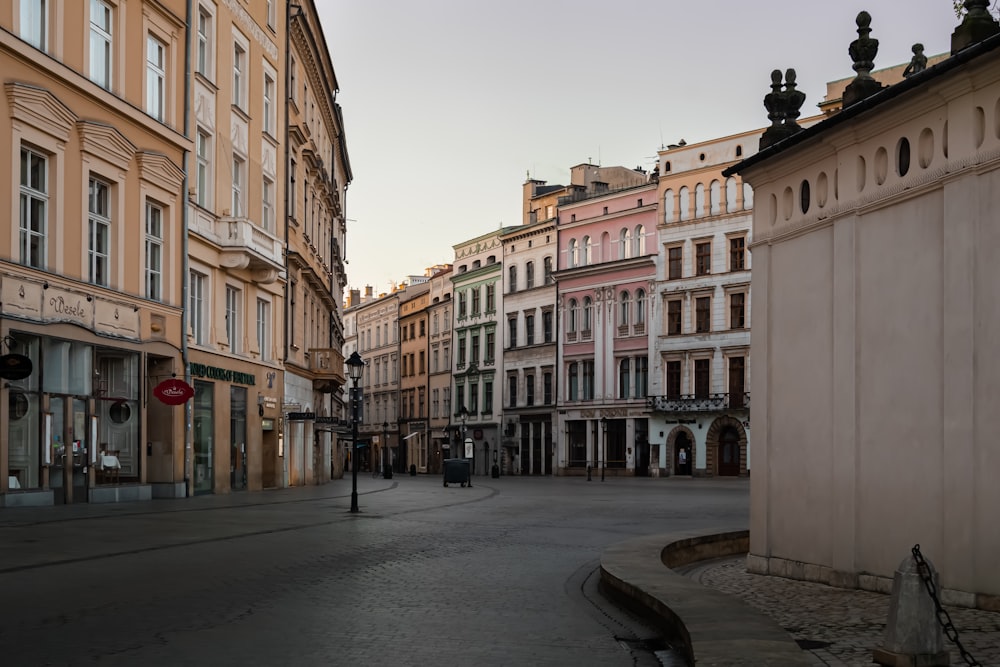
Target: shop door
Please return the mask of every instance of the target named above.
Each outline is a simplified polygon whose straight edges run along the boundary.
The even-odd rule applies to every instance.
[[[691,443],[686,433],[682,431],[677,436],[675,440],[675,469],[677,475],[691,475]]]
[[[730,427],[726,427],[721,434],[719,442],[718,474],[721,476],[738,476],[740,471],[739,458],[740,451],[738,434],[734,428]]]
[[[230,485],[232,490],[243,490],[247,486],[246,417],[247,390],[242,387],[231,387],[231,406],[230,431],[231,445],[230,449],[231,457],[231,470]]]
[[[54,501],[58,504],[67,504],[88,502],[88,468],[89,464],[87,432],[88,417],[86,400],[63,396],[49,396],[49,410],[51,415],[52,459],[49,482],[54,494]]]

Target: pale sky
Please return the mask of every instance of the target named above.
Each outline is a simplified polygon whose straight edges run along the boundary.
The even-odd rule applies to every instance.
[[[588,160],[605,166],[652,167],[661,146],[683,140],[692,143],[763,127],[768,123],[763,103],[773,69],[796,68],[798,88],[807,94],[801,116],[815,115],[828,81],[854,76],[847,47],[857,36],[855,18],[862,9],[872,14],[872,36],[880,41],[876,70],[910,61],[912,43],[923,42],[927,56],[950,51],[950,35],[958,23],[951,0],[734,1],[622,0],[316,0],[339,84],[353,178],[346,197],[348,282],[355,289],[371,285],[377,294],[433,265],[453,262],[453,245],[501,227],[521,224],[521,189],[528,173],[551,184],[568,184],[570,167]]]

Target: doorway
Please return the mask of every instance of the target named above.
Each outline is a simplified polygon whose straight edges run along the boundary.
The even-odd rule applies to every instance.
[[[677,475],[691,475],[691,467],[692,443],[687,433],[682,430],[677,434],[674,445],[674,469]]]
[[[719,441],[718,472],[719,476],[738,476],[740,471],[740,450],[739,435],[735,428],[731,426],[725,426],[720,436]]]
[[[231,387],[230,394],[231,403],[230,418],[230,459],[230,487],[233,491],[246,489],[247,483],[247,454],[246,449],[247,421],[247,390],[243,387]]]
[[[88,472],[89,448],[94,445],[87,440],[87,426],[89,418],[86,400],[69,396],[49,395],[49,407],[51,422],[52,454],[53,458],[49,482],[54,494],[54,503],[59,504],[69,504],[87,502],[89,493]]]

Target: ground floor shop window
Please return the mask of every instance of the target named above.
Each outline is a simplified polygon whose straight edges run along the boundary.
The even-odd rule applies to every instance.
[[[569,454],[568,467],[585,467],[588,465],[587,450],[587,444],[586,421],[579,420],[568,422],[567,427],[569,447]]]
[[[194,385],[195,395],[193,401],[193,438],[194,460],[194,493],[211,493],[214,487],[213,480],[213,440],[214,434],[213,401],[214,383],[195,380]]]

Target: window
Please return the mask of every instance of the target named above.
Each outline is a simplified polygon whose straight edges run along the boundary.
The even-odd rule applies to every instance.
[[[489,313],[495,312],[496,307],[495,302],[495,284],[490,284],[486,286],[486,312]]]
[[[592,328],[592,311],[593,311],[591,298],[588,296],[583,299],[583,332],[590,332]]]
[[[552,403],[553,395],[552,374],[548,372],[543,374],[543,401],[544,405],[551,405]]]
[[[542,315],[543,321],[543,341],[550,344],[553,340],[553,316],[552,311],[544,311]]]
[[[635,398],[645,398],[648,394],[648,359],[645,357],[635,357]]]
[[[47,47],[47,6],[48,0],[21,0],[20,7],[20,37],[33,46],[44,51]]]
[[[297,206],[296,191],[296,162],[293,158],[289,163],[288,181],[287,185],[288,191],[288,216],[292,218],[296,217]]]
[[[165,87],[166,77],[165,73],[166,53],[166,46],[152,35],[148,35],[146,53],[146,112],[155,119],[162,122],[165,117]]]
[[[425,355],[425,351],[421,350],[419,353],[419,360],[418,373],[423,374],[426,372],[425,365],[426,360]]]
[[[262,200],[261,227],[267,231],[271,231],[274,219],[274,184],[269,178],[264,177],[262,183]]]
[[[469,411],[474,414],[479,411],[479,398],[478,383],[470,383],[469,387],[470,397],[469,395],[470,401]]]
[[[581,247],[581,265],[586,266],[592,264],[592,248],[590,236],[586,236],[582,238]]]
[[[674,247],[668,249],[668,279],[671,280],[680,279],[682,276],[682,247]]]
[[[146,221],[145,266],[146,297],[153,300],[162,300],[163,243],[163,209],[151,202],[147,202],[145,207]]]
[[[535,387],[534,384],[535,377],[532,373],[525,376],[526,391],[525,400],[526,406],[534,406]]]
[[[457,360],[457,364],[459,368],[464,367],[466,362],[466,345],[467,343],[464,335],[459,338],[458,343],[457,353],[458,357]]]
[[[681,360],[667,361],[666,366],[666,385],[665,390],[667,399],[678,399],[681,395]]]
[[[257,299],[256,316],[256,325],[257,345],[259,352],[261,361],[270,361],[271,331],[270,303],[262,299]]]
[[[544,285],[551,285],[554,281],[552,274],[552,257],[545,257],[543,261],[544,281]]]
[[[297,69],[295,57],[290,55],[289,62],[289,85],[287,94],[294,102],[298,102],[297,89]]]
[[[634,256],[639,256],[644,255],[646,251],[645,234],[644,226],[638,225],[635,229],[633,235],[633,252]]]
[[[458,293],[458,302],[457,315],[459,319],[465,318],[466,314],[466,302],[467,298],[466,293],[463,291]]]
[[[517,347],[517,318],[512,318],[508,320],[509,334],[509,347],[513,348]]]
[[[206,336],[206,312],[207,304],[205,300],[206,294],[206,285],[207,277],[193,270],[189,274],[189,311],[192,335],[194,339],[194,343],[200,345],[204,344]]]
[[[530,261],[526,263],[526,286],[525,284],[526,289],[530,289],[534,287],[534,263]]]
[[[526,337],[525,345],[533,345],[535,341],[535,315],[525,315]]]
[[[571,239],[568,245],[567,258],[568,266],[572,268],[578,265],[578,247],[576,239]]]
[[[484,352],[485,363],[492,364],[495,360],[494,352],[495,346],[495,332],[491,331],[487,331],[486,336],[486,348]]]
[[[419,325],[419,336],[421,337],[425,337],[426,335],[426,320],[420,320]]]
[[[212,52],[212,39],[213,35],[212,26],[212,15],[203,7],[199,7],[197,30],[198,39],[196,61],[196,71],[207,78],[211,78]]]
[[[579,400],[579,363],[573,361],[568,368],[568,401],[575,401]]]
[[[196,147],[197,157],[196,192],[196,201],[199,206],[209,208],[211,201],[210,197],[212,184],[211,167],[211,140],[209,135],[199,128],[197,132]]]
[[[265,73],[264,77],[263,104],[263,131],[272,136],[275,136],[275,112],[274,103],[275,81],[273,77],[270,73]]]
[[[622,259],[628,258],[632,256],[632,240],[630,231],[626,228],[625,228],[620,231],[619,246],[619,258]]]
[[[635,297],[635,324],[642,325],[645,321],[645,292],[641,289],[637,289]]]
[[[711,273],[711,242],[705,242],[696,244],[696,275],[705,275]]]
[[[245,48],[240,43],[235,43],[233,54],[233,80],[232,101],[233,105],[245,110],[246,106],[246,91],[245,87],[246,67],[247,56]]]
[[[493,412],[493,382],[490,380],[484,380],[484,391],[483,412],[489,414]]]
[[[97,285],[109,286],[109,253],[111,216],[110,211],[110,188],[108,184],[91,177],[89,181],[88,211],[89,215],[88,238],[89,243],[88,252],[88,277],[90,282]]]
[[[667,306],[667,335],[680,335],[682,332],[682,299],[673,299],[668,301]]]
[[[471,306],[472,316],[477,316],[480,314],[481,298],[481,292],[479,286],[472,288],[471,297]]]
[[[730,270],[733,271],[743,270],[745,267],[745,237],[730,238]]]
[[[516,266],[511,266],[508,271],[509,275],[508,280],[509,287],[508,288],[508,292],[512,293],[517,291],[517,270]]]
[[[627,291],[620,292],[619,313],[619,326],[627,326],[630,322],[630,309],[631,305],[630,296]]]
[[[695,329],[697,333],[704,333],[710,331],[711,309],[711,297],[700,297],[696,299],[696,325]]]
[[[697,359],[694,363],[695,372],[694,383],[694,394],[696,398],[708,398],[710,391],[710,369],[711,359]]]
[[[90,0],[90,79],[105,89],[111,89],[112,43],[112,7],[102,0]]]
[[[741,329],[745,328],[745,293],[734,293],[730,295],[730,329]]]
[[[239,289],[231,286],[226,286],[226,308],[225,310],[227,338],[230,352],[234,354],[240,354],[240,328],[241,310],[240,305],[241,293]]]
[[[741,356],[729,357],[729,383],[728,381],[729,405],[730,408],[745,408],[745,358]]]
[[[45,270],[47,262],[47,215],[48,205],[47,172],[48,161],[46,157],[31,149],[21,148],[20,156],[20,261],[23,265]]]
[[[567,315],[567,331],[574,334],[577,330],[577,318],[578,304],[575,299],[571,299],[568,304]]]
[[[474,363],[478,364],[480,355],[480,337],[478,333],[471,336],[470,361]]]
[[[267,22],[268,27],[274,28],[276,24],[276,17],[275,0],[267,0],[266,10]]]
[[[594,396],[594,372],[595,364],[593,360],[581,361],[582,375],[582,400],[593,400]]]
[[[631,376],[630,365],[630,360],[627,358],[623,358],[619,364],[619,383],[618,390],[619,398],[626,399],[630,397]]]
[[[245,194],[244,189],[246,164],[243,158],[234,154],[232,162],[233,167],[232,172],[232,200],[231,217],[242,217],[244,209],[244,198]]]
[[[517,378],[514,374],[508,377],[508,406],[513,408],[517,406]]]
[[[432,356],[432,372],[439,372],[439,350],[435,349]]]

